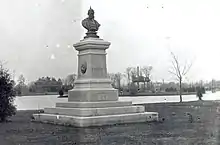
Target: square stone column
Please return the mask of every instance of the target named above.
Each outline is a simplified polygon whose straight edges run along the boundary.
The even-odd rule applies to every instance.
[[[106,49],[108,49],[111,43],[98,38],[86,38],[77,43],[73,45],[78,52],[78,77],[76,81],[75,80],[75,85],[74,89],[69,91],[68,94],[68,100],[69,102],[74,101],[79,101],[83,102],[92,101],[117,101],[118,99],[118,94],[117,90],[112,88],[111,84],[111,80],[109,79],[107,75],[106,58]]]

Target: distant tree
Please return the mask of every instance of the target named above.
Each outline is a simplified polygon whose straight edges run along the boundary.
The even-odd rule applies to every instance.
[[[25,89],[25,79],[23,75],[21,74],[18,79],[18,85],[16,86],[16,90],[18,95],[22,95],[22,91],[24,87]]]
[[[143,66],[141,69],[141,71],[144,75],[145,79],[147,83],[147,86],[149,86],[148,82],[149,83],[150,82],[150,78],[151,72],[153,68],[152,66]],[[145,81],[144,83],[144,91],[145,89]]]
[[[59,90],[59,95],[62,96],[64,95],[64,92],[62,88]]]
[[[28,84],[29,93],[30,92],[35,92],[36,91],[36,87],[34,82],[32,82]]]
[[[121,81],[122,79],[125,75],[121,73],[117,72],[119,73],[109,73],[108,75],[112,82],[111,83],[113,88],[115,88],[119,90],[121,90]]]
[[[18,83],[21,85],[24,85],[25,83],[25,79],[23,75],[20,75],[18,79]]]
[[[108,73],[108,77],[110,78],[112,87],[115,88],[116,88],[116,81],[115,74],[113,73]]]
[[[134,77],[132,76],[136,77],[137,75],[137,69],[135,67],[131,67],[131,76]]]
[[[128,86],[128,88],[131,82],[131,75],[132,67],[128,67],[128,69],[127,67],[125,73],[127,77],[128,85],[127,83]]]
[[[135,77],[137,77],[137,69],[134,67],[131,68],[131,72],[132,84],[134,81]]]
[[[116,79],[118,89],[121,90],[121,81],[124,75],[121,73],[119,72],[115,74],[115,81]]]
[[[15,100],[14,82],[11,78],[10,74],[9,74],[7,69],[4,69],[2,64],[0,64],[0,122],[5,121],[8,119],[6,118],[16,114],[16,108],[13,104],[14,98]]]
[[[192,65],[192,63],[189,65],[185,64],[182,68],[180,65],[180,63],[177,57],[178,56],[175,56],[173,52],[171,52],[172,60],[172,69],[168,71],[173,75],[174,75],[174,76],[179,83],[179,88],[180,102],[182,102],[182,82],[185,76],[188,72],[190,69]]]
[[[200,87],[198,88],[197,89],[197,98],[198,96],[199,100],[202,100],[203,94],[203,92],[201,91],[203,91],[201,87]]]
[[[50,81],[51,79],[51,81],[56,82],[56,80],[53,76],[50,80],[50,77],[48,80]],[[59,80],[58,79],[58,81],[59,81]]]
[[[74,83],[77,77],[77,75],[75,74],[72,74],[68,75],[65,79],[64,84],[68,86],[68,85],[73,86],[74,86]]]
[[[177,91],[176,88],[170,87],[171,88],[166,88],[165,91],[168,92],[176,92]]]
[[[132,82],[129,88],[129,91],[131,95],[133,95],[137,94],[138,90],[138,87]]]
[[[143,76],[150,78],[151,72],[153,68],[152,66],[144,66],[141,68],[141,72],[145,75]]]
[[[196,92],[196,88],[193,86],[190,87],[182,89],[185,91],[183,92]]]
[[[205,94],[206,92],[205,88],[203,87],[201,87],[201,90],[202,94]]]
[[[51,79],[48,75],[45,79],[48,81],[51,81]],[[57,81],[53,78],[52,77],[52,81],[55,80],[53,81]]]
[[[45,77],[37,78],[39,79],[35,81],[30,84],[29,85],[29,91],[34,92],[39,92],[43,93],[52,92],[59,92],[59,88],[62,86],[62,82],[61,79],[56,79],[53,77],[47,77],[49,76]]]
[[[62,84],[63,90],[64,92],[68,92],[70,90],[74,88],[74,84],[76,79],[77,79],[77,75],[75,74],[71,74],[66,77],[67,78],[61,79],[59,77],[58,82],[60,82]]]

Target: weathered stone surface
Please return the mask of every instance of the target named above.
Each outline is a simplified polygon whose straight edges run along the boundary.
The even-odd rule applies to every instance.
[[[117,101],[118,99],[118,94],[117,90],[113,89],[103,89],[99,88],[101,89],[74,89],[68,92],[69,96],[68,97],[68,101],[70,102],[74,101],[74,102],[76,101],[85,102],[89,102],[106,101]]]
[[[79,54],[83,52],[82,50],[105,50],[108,49],[111,43],[107,41],[102,40],[104,39],[94,38],[88,38],[84,39],[77,43],[73,45],[78,52],[79,50]],[[98,51],[100,52],[102,51]]]
[[[44,109],[44,113],[49,114],[69,115],[70,116],[79,116],[83,117],[90,116],[97,116],[108,115],[123,114],[140,113],[144,112],[145,110],[144,106],[125,106],[121,107],[114,107],[96,108],[57,108],[46,108]]]
[[[102,101],[98,102],[68,102],[62,103],[64,102],[56,103],[56,107],[69,108],[96,108],[111,107],[115,107],[130,106],[132,105],[132,102],[130,101]]]
[[[80,89],[85,90],[92,89],[101,90],[106,89],[111,90],[115,90],[117,89],[113,89],[110,83],[111,83],[110,79],[102,79],[98,78],[100,79],[80,79],[76,80],[75,84],[74,82],[75,85],[73,90]],[[70,91],[72,91],[71,89]]]
[[[127,114],[111,115],[101,116],[83,117],[71,116],[63,115],[45,114],[34,114],[35,121],[39,121],[40,122],[56,124],[65,125],[70,125],[74,126],[81,127],[98,126],[109,125],[124,123],[140,122],[153,121],[158,121],[158,113],[154,112],[146,112],[142,113],[137,113]]]

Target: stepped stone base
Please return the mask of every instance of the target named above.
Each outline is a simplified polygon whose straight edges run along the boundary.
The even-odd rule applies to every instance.
[[[40,114],[34,114],[34,121],[46,123],[69,125],[80,127],[98,126],[125,123],[139,122],[154,121],[158,121],[158,113],[154,112],[145,112],[145,110],[144,106],[138,105],[134,106],[133,107],[131,102],[127,101],[103,101],[99,102],[72,102],[60,103],[56,103],[56,108],[46,108],[44,109],[44,113]]]
[[[44,109],[44,113],[51,114],[67,115],[74,116],[82,116],[80,117],[93,116],[110,115],[120,114],[131,113],[141,113],[145,111],[145,110],[144,106],[126,106],[124,107],[117,107],[99,108],[46,108]]]
[[[148,121],[157,121],[158,119],[158,114],[154,112],[145,112],[141,113],[123,114],[112,115],[98,116],[87,117],[69,116],[64,115],[46,114],[34,114],[35,121],[39,122],[55,124],[66,125],[81,127],[100,126],[107,125],[111,125],[125,123],[145,122]]]

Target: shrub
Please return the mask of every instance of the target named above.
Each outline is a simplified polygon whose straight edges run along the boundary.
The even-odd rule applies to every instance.
[[[200,88],[198,88],[197,91],[197,97],[200,99],[198,100],[202,100],[203,94],[203,90]]]
[[[131,83],[129,90],[130,90],[130,94],[133,95],[137,94],[138,90],[137,86],[133,83]]]
[[[60,89],[59,94],[61,96],[65,95],[64,94],[63,89]]]
[[[7,117],[9,117],[13,115],[15,115],[16,111],[16,107],[14,106],[13,102],[15,98],[14,83],[14,82],[11,78],[9,72],[8,74],[8,70],[4,69],[1,64],[0,69],[0,121],[2,122],[7,120]]]
[[[206,92],[204,87],[201,88],[202,94],[203,94],[207,93]]]

